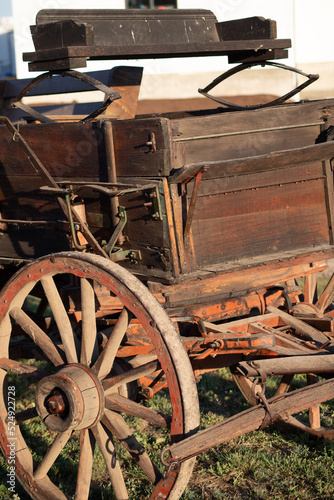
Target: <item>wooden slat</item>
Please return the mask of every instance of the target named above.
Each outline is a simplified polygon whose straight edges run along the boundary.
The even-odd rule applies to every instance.
[[[292,163],[286,168],[271,169],[258,172],[257,171],[246,173],[243,175],[231,174],[227,176],[222,172],[220,177],[211,177],[209,172],[204,173],[198,196],[200,198],[204,196],[211,196],[223,193],[236,193],[241,191],[279,186],[281,187],[290,184],[302,183],[309,181],[325,180],[326,176],[324,175],[321,162],[296,166]],[[258,196],[263,196],[260,191]],[[189,197],[191,192],[189,188]],[[324,203],[324,196],[322,200]]]
[[[323,179],[301,183],[242,191],[236,193],[222,194],[211,196],[201,197],[195,209],[192,227],[197,265],[201,266],[264,254],[310,247],[330,243],[328,228],[329,224],[324,197]]]
[[[297,105],[293,104],[252,111],[224,112],[212,115],[175,119],[171,119],[171,125],[176,159],[173,168],[179,168],[192,163],[218,161],[233,160],[232,170],[236,165],[236,160],[242,160],[244,165],[250,157],[254,158],[276,152],[282,152],[283,161],[292,161],[285,156],[288,150],[303,148],[314,145],[320,133],[320,127],[325,117],[325,109],[331,109],[334,104],[333,100]],[[267,166],[270,162],[269,158],[259,158],[251,160],[258,163],[265,159]],[[306,149],[301,155],[310,153]],[[310,152],[316,154],[316,149]],[[327,122],[326,127],[332,124]],[[275,157],[270,158],[276,162]]]
[[[53,69],[58,69],[62,60],[73,59],[74,64],[76,59],[80,59],[80,66],[71,66],[74,67],[81,67],[85,66],[82,62],[82,58],[94,58],[94,60],[105,59],[117,60],[124,59],[147,59],[171,57],[191,57],[195,56],[202,57],[216,55],[228,55],[234,53],[249,51],[252,54],[260,51],[289,48],[291,47],[291,39],[280,39],[278,40],[262,40],[215,42],[206,42],[199,44],[195,42],[191,43],[173,44],[150,44],[120,47],[116,46],[70,47],[59,49],[42,50],[37,52],[23,53],[23,61],[35,61],[29,64],[30,71]],[[64,64],[64,69],[70,67]]]
[[[201,168],[206,167],[205,176],[206,179],[211,178],[228,177],[250,173],[270,171],[270,175],[274,175],[271,171],[280,169],[289,168],[292,166],[305,165],[330,158],[334,155],[334,142],[328,142],[284,151],[277,151],[262,155],[258,155],[241,158],[234,158],[225,160],[207,161],[201,161],[185,165],[176,171],[169,179],[169,183],[174,183],[181,182],[189,178]]]
[[[221,40],[251,40],[264,39],[268,38],[273,39],[277,37],[277,30],[276,21],[272,21],[271,19],[265,19],[262,17],[257,17],[253,17],[217,23],[217,31]]]

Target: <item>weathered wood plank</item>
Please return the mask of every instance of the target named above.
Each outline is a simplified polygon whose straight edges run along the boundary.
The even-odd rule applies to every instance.
[[[233,438],[259,428],[268,414],[263,405],[258,405],[233,416],[221,422],[199,432],[169,447],[168,450],[174,459],[187,459]],[[271,415],[275,416],[274,420],[284,419],[289,415],[305,410],[312,406],[328,400],[332,399],[334,395],[334,380],[331,379],[311,386],[299,389],[275,399],[276,398],[269,399]],[[272,423],[269,417],[267,425]]]
[[[37,17],[37,25],[34,30],[36,37],[39,29],[44,30],[44,23],[59,23],[60,27],[66,20],[72,20],[79,24],[87,24],[92,27],[94,35],[94,45],[87,45],[86,47],[74,46],[72,42],[65,47],[46,42],[46,50],[39,50],[35,53],[24,53],[24,60],[32,62],[30,68],[35,70],[47,66],[54,69],[58,68],[66,59],[71,59],[76,68],[75,58],[91,57],[95,59],[104,58],[120,59],[168,57],[181,57],[218,54],[227,55],[234,53],[247,53],[243,57],[265,53],[269,50],[289,48],[292,42],[286,39],[280,40],[266,37],[268,33],[264,32],[265,38],[261,40],[248,39],[232,40],[223,41],[219,40],[216,24],[217,20],[212,12],[203,9],[151,10],[70,10],[42,10]],[[270,58],[274,57],[272,51]]]
[[[245,158],[211,161],[202,161],[186,165],[176,170],[169,178],[169,183],[175,183],[182,182],[190,178],[203,167],[205,168],[205,178],[231,177],[236,175],[241,178],[241,175],[259,172],[271,171],[271,176],[273,170],[286,169],[292,166],[303,165],[308,165],[304,168],[309,168],[309,164],[316,161],[321,161],[333,157],[334,153],[334,141],[312,145],[284,151],[277,151],[262,155],[250,156]]]
[[[97,10],[91,9],[44,9],[38,12],[36,19],[36,28],[43,29],[46,23],[64,22],[70,20],[91,25],[94,30],[94,42],[96,46],[111,45],[123,46],[161,43],[161,39],[165,39],[166,43],[176,43],[205,42],[219,41],[216,28],[217,19],[211,11],[203,9],[152,10],[125,9],[101,9]],[[50,48],[46,45],[45,49]]]
[[[285,151],[314,145],[320,132],[320,126],[324,124],[331,112],[334,105],[334,100],[326,100],[299,105],[290,104],[273,108],[251,111],[225,112],[212,115],[171,119],[171,127],[176,160],[173,168],[180,168],[188,164],[202,162],[244,159],[269,154],[278,151]],[[330,116],[325,126],[332,124]]]
[[[197,265],[200,266],[237,259],[250,256],[321,245],[330,243],[329,232],[329,225],[324,198],[323,179],[300,183],[256,189],[212,196],[201,197],[195,209],[192,227]]]
[[[92,124],[76,123],[59,123],[55,124],[33,124],[20,126],[20,132],[52,176],[68,178],[84,177],[91,178],[98,177],[100,181],[107,182],[106,154],[103,133],[96,123]],[[162,119],[149,118],[133,121],[117,121],[113,123],[116,161],[118,175],[129,176],[164,176],[170,174],[170,157],[168,120]],[[14,141],[11,135],[5,127],[0,127],[0,175],[30,175],[34,173],[18,142]],[[150,134],[154,134],[156,143],[156,151],[151,152],[151,146],[146,144],[150,139]]]
[[[304,165],[296,166],[292,164],[288,168],[280,169],[273,169],[241,175],[237,173],[215,178],[211,178],[209,171],[205,172],[199,191],[198,197],[209,196],[225,193],[234,193],[247,190],[278,186],[282,187],[282,185],[299,183],[309,181],[313,181],[327,178],[324,174],[321,162]],[[262,197],[262,191],[258,191],[258,196]],[[190,188],[188,195],[190,198],[192,190]],[[201,200],[197,201],[200,205]]]
[[[217,23],[217,30],[220,40],[246,40],[269,39],[273,39],[277,37],[277,30],[276,21],[255,16],[248,18],[221,22]]]
[[[172,286],[164,286],[159,289],[160,293],[168,295],[168,307],[175,308],[187,305],[203,303],[208,305],[209,301],[218,301],[220,305],[223,299],[234,297],[239,297],[255,290],[278,284],[287,280],[296,278],[317,270],[321,271],[326,268],[326,264],[319,259],[333,258],[334,252],[332,247],[325,247],[306,251],[283,252],[278,255],[263,255],[257,260],[251,258],[211,267],[203,268],[189,280],[178,283]]]

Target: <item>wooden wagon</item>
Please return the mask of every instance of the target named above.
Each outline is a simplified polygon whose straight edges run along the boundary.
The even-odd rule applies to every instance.
[[[41,11],[32,30],[36,52],[23,55],[32,69],[49,71],[31,82],[8,81],[3,85],[0,136],[1,213],[0,252],[2,290],[0,304],[0,374],[3,388],[0,398],[0,446],[9,465],[15,450],[15,465],[10,468],[33,499],[89,499],[95,444],[102,452],[116,499],[129,498],[114,440],[122,443],[151,485],[150,499],[179,499],[188,482],[197,453],[244,433],[276,423],[330,438],[333,431],[321,425],[319,404],[333,396],[333,277],[321,295],[317,297],[316,275],[327,268],[327,259],[333,258],[333,100],[283,103],[292,93],[272,104],[242,109],[221,101],[214,110],[133,116],[141,70],[120,68],[91,77],[72,70],[85,65],[87,59],[122,59],[224,55],[246,67],[284,58],[291,41],[276,39],[275,22],[258,18],[219,24],[210,11],[68,11]],[[252,408],[199,432],[199,408],[195,377],[227,366]],[[100,90],[107,96],[99,109],[82,118],[82,111],[29,109],[21,100],[24,95],[86,90],[88,85]],[[64,491],[50,480],[50,472],[68,441],[80,438],[77,478],[71,491]],[[168,431],[169,443],[153,461],[130,428],[129,415]],[[28,441],[25,428],[39,420],[51,437],[50,447],[40,463],[33,461],[35,439]],[[170,400],[170,413],[143,404],[162,390]],[[265,383],[270,375],[280,376],[275,397],[266,398]],[[289,392],[294,374],[307,373],[307,386]],[[26,392],[34,391],[34,403],[26,406],[27,392],[18,397],[18,386],[29,379]],[[309,408],[308,423],[292,415]],[[201,91],[206,95],[226,74]],[[317,77],[313,75],[297,91]]]

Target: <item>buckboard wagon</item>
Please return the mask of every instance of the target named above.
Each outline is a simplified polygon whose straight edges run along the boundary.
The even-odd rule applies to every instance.
[[[95,446],[101,451],[117,500],[129,498],[117,449],[125,449],[142,470],[137,477],[152,484],[150,499],[178,499],[187,485],[197,453],[247,432],[275,423],[329,438],[334,432],[322,425],[319,404],[334,397],[333,368],[333,277],[321,294],[317,296],[317,274],[327,268],[327,259],[333,258],[333,99],[284,104],[289,97],[317,78],[312,74],[297,90],[272,103],[243,109],[218,99],[220,105],[212,110],[135,117],[134,111],[142,72],[137,68],[117,68],[94,77],[72,70],[85,65],[87,59],[120,59],[228,55],[230,62],[241,64],[200,91],[207,96],[217,83],[242,69],[258,64],[282,65],[271,60],[285,57],[291,41],[277,39],[275,22],[258,17],[219,24],[210,11],[60,11],[41,11],[32,30],[36,52],[23,55],[32,69],[49,71],[32,82],[8,81],[3,85],[0,136],[1,213],[0,258],[2,267],[0,369],[2,388],[0,405],[1,447],[8,463],[15,448],[15,475],[33,499],[89,499]],[[195,377],[226,366],[252,408],[199,432],[199,409]],[[98,109],[83,116],[74,109],[31,110],[21,101],[24,95],[87,90],[87,85],[101,90],[107,97]],[[48,476],[69,441],[81,440],[76,481],[71,491],[62,491]],[[138,441],[127,415],[168,431],[170,444],[153,460]],[[27,439],[26,427],[34,429],[37,420],[49,434],[51,444],[40,464],[33,459],[36,440]],[[144,405],[161,390],[169,397],[170,413]],[[269,376],[279,376],[275,397],[268,399],[264,390]],[[289,391],[293,377],[299,373],[307,374],[305,388]],[[15,391],[26,379],[30,384],[19,399]],[[309,409],[308,422],[293,415]],[[29,391],[34,393],[34,403],[27,404]]]

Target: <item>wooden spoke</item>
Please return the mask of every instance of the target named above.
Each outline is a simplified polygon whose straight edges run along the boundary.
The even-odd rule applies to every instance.
[[[334,299],[334,274],[333,274],[323,292],[316,303],[316,306],[323,312],[324,312]]]
[[[15,307],[10,310],[9,314],[20,326],[29,336],[40,348],[52,363],[56,366],[62,365],[64,362],[52,341],[50,339],[27,314],[18,307]]]
[[[85,278],[80,278],[81,290],[81,297],[82,319],[82,338],[80,362],[86,366],[90,366],[91,362],[96,360],[98,356],[97,333],[96,327],[95,306],[95,295],[92,281]]]
[[[80,433],[80,453],[78,471],[76,490],[75,496],[75,500],[88,500],[90,489],[95,444],[95,439],[93,435],[89,429],[83,429]]]
[[[78,359],[77,352],[78,342],[72,328],[70,321],[63,303],[56,286],[52,277],[46,276],[41,279],[41,283],[53,314],[56,323],[59,331],[68,363],[77,363]]]
[[[31,407],[33,408],[28,408],[25,410],[16,413],[15,416],[16,423],[19,424],[31,419],[37,417],[38,415],[36,408],[37,407]]]
[[[124,446],[146,475],[152,484],[156,484],[162,477],[162,475],[147,454],[142,446],[133,435],[131,430],[127,425],[121,415],[106,408],[102,421],[105,425],[121,443]]]
[[[156,371],[160,368],[160,364],[158,360],[154,360],[136,368],[131,369],[121,374],[102,381],[102,385],[106,395],[112,392],[117,388],[139,379],[140,378],[148,375]]]
[[[305,277],[304,286],[304,302],[311,303],[312,303],[313,305],[317,287],[317,278],[316,273],[311,273],[313,274],[310,274]]]
[[[115,411],[128,414],[145,420],[151,424],[154,425],[165,428],[169,428],[171,418],[161,413],[155,411],[140,404],[130,400],[122,396],[117,393],[107,396],[105,402],[106,408]]]
[[[38,480],[44,478],[67,443],[72,433],[72,429],[70,429],[62,433],[59,433],[51,446],[47,451],[42,461],[37,468],[34,474],[34,479]]]
[[[294,287],[296,286],[296,281],[292,279],[290,279],[285,282],[287,286]],[[295,297],[296,303],[299,303],[300,301],[299,295]]]
[[[116,499],[119,500],[127,500],[128,496],[124,480],[118,460],[116,456],[116,453],[112,438],[112,433],[99,422],[92,430],[94,436],[104,458],[112,485]]]
[[[310,427],[313,429],[319,428],[321,425],[320,411],[320,407],[319,404],[317,405],[311,406],[309,409],[309,417]],[[319,381],[317,376],[316,376],[312,374],[307,374],[307,385],[311,385],[316,383]]]
[[[281,394],[287,393],[289,389],[294,376],[293,374],[288,374],[283,376],[275,393],[275,396]]]
[[[109,374],[111,370],[118,350],[122,340],[127,330],[129,324],[131,320],[131,314],[125,307],[122,311],[104,348],[98,359],[92,368],[93,373],[94,373],[101,379],[105,378]]]
[[[40,369],[33,366],[29,365],[13,360],[6,358],[0,358],[0,368],[14,373],[28,376],[33,377],[39,380],[44,377],[51,374],[45,370]]]

